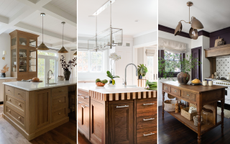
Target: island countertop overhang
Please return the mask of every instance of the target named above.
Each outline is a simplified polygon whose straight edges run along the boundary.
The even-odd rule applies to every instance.
[[[5,85],[13,87],[27,91],[34,91],[39,90],[52,88],[59,87],[67,86],[71,85],[75,85],[77,84],[77,80],[73,79],[74,80],[64,81],[60,81],[55,84],[47,84],[44,82],[24,82],[20,81],[14,82],[8,82],[2,83]]]

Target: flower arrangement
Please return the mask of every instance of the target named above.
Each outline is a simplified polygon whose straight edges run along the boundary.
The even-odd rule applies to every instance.
[[[9,70],[9,66],[8,68],[6,64],[1,71],[1,73],[5,73]]]
[[[64,56],[62,55],[61,54],[61,59],[60,59],[62,67],[65,71],[69,71],[69,67],[71,70],[73,66],[74,67],[78,64],[76,62],[77,58],[75,56],[71,61],[70,59],[68,63],[67,63]]]

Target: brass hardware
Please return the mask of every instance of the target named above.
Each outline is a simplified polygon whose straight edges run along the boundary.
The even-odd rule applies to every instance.
[[[21,106],[21,103],[18,103],[18,106]]]
[[[65,49],[64,44],[64,26],[65,22],[60,22],[63,24],[62,35],[62,48],[57,52],[60,53],[67,53],[69,52]]]
[[[73,55],[77,56],[77,50]]]
[[[60,115],[61,115],[61,112],[57,113]]]
[[[21,119],[20,115],[18,118],[19,119]]]
[[[155,105],[153,104],[155,103],[147,103],[143,104],[143,106]]]
[[[129,107],[129,105],[126,105],[122,106],[116,106],[116,108],[125,108]]]
[[[143,134],[144,137],[154,135],[156,133],[152,133],[152,132],[148,134]]]
[[[191,26],[189,33],[189,35],[192,39],[196,40],[198,37],[198,33],[197,29],[193,29]]]
[[[151,118],[147,119],[143,119],[143,121],[151,121],[155,119],[156,118]]]
[[[60,99],[59,102],[62,102]]]
[[[187,96],[190,96],[188,93]]]

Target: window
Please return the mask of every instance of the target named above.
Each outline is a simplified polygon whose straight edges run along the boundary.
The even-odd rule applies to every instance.
[[[55,77],[59,76],[58,75],[58,58],[56,53],[48,52],[38,51],[38,75],[39,79],[41,79],[43,81],[47,82],[47,72],[50,70],[52,70],[54,74],[50,80],[51,84],[53,82],[55,82]]]
[[[167,63],[165,66],[164,64],[165,68],[165,72],[169,72],[172,73],[173,77],[176,77],[178,73],[182,72],[181,71],[181,67],[174,67],[173,69],[169,67],[170,63],[176,63],[174,62],[179,63],[184,57],[185,59],[185,55],[184,53],[182,54],[176,53],[172,53],[168,51],[162,50],[157,51],[160,53],[158,55],[159,59],[163,59],[168,62]],[[159,73],[159,77],[163,77],[163,74],[161,73]]]
[[[148,71],[146,75],[146,78],[149,80],[153,80],[154,78],[153,79],[154,71],[154,59],[153,61],[154,57],[152,56],[147,56],[147,67]]]
[[[104,68],[103,65],[104,65],[103,60],[104,56],[103,52],[99,52],[83,51],[78,51],[78,71],[81,72],[102,72]]]

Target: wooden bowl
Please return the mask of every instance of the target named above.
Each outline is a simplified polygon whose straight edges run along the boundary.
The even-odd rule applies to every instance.
[[[106,84],[99,82],[97,82],[96,85],[100,87],[102,87]]]

